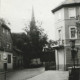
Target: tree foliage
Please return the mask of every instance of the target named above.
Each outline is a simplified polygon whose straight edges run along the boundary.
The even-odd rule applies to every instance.
[[[24,44],[26,43],[27,37],[25,33],[12,33],[13,46],[14,47],[15,47],[23,51]]]
[[[28,29],[26,26],[25,30],[26,34],[24,33],[19,34],[21,33],[12,33],[13,45],[15,47],[23,51],[24,53],[24,63],[28,65],[29,64],[30,64],[31,59],[37,58],[41,58],[43,48],[47,42],[47,36],[44,32],[44,31],[41,27],[30,25],[29,25]]]
[[[45,34],[43,29],[39,26],[33,25],[30,24],[28,28],[27,26],[25,29],[26,34],[27,32],[28,41],[29,39],[28,45],[30,49],[29,50],[31,57],[32,58],[36,58],[40,57],[42,52],[43,48],[47,42],[47,35]]]

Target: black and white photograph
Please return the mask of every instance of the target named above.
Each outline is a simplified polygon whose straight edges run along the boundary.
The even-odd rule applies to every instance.
[[[80,80],[80,0],[0,0],[0,80]]]

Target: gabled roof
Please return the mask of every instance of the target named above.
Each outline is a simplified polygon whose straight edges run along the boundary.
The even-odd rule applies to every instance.
[[[5,24],[2,24],[1,26],[9,30],[11,29]]]
[[[66,0],[63,2],[55,8],[52,10],[52,14],[53,13],[64,7],[76,6],[80,6],[80,0]]]
[[[1,26],[9,30],[11,29],[5,24],[2,24]]]
[[[9,30],[10,30],[10,29],[3,18],[0,18],[0,26],[1,26]]]

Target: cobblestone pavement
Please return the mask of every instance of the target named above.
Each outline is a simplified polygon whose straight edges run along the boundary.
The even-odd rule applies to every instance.
[[[10,72],[7,73],[7,79],[5,80],[25,80],[31,78],[44,72],[45,71],[43,67],[42,68],[38,68],[30,69],[19,70]],[[0,74],[0,80],[4,80],[4,74]]]
[[[68,80],[69,72],[67,71],[45,71],[45,72],[39,75],[29,79],[25,79],[28,80]]]

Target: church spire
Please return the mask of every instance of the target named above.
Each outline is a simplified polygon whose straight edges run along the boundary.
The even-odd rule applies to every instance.
[[[34,21],[35,22],[34,10],[33,5],[32,8],[32,16],[31,21]]]
[[[30,30],[33,31],[31,30],[36,29],[36,25],[34,13],[34,8],[32,6],[32,15],[30,25]]]

